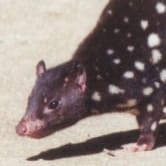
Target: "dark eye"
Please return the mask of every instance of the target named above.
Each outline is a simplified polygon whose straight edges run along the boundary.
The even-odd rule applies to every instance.
[[[58,106],[59,102],[55,100],[53,101],[51,101],[48,106],[50,110],[51,109],[54,109]]]

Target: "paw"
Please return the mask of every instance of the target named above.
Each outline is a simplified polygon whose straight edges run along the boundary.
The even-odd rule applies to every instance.
[[[130,143],[132,144],[123,145],[122,147],[125,151],[132,152],[141,152],[149,150],[152,150],[148,148],[150,147],[146,144],[139,145],[136,143]]]

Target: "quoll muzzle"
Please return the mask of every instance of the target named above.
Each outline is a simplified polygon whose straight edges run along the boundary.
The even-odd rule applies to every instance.
[[[27,128],[25,124],[23,123],[19,123],[16,127],[16,131],[18,135],[22,136],[26,135],[27,132]]]
[[[46,124],[42,121],[39,120],[29,121],[22,120],[16,127],[16,132],[21,136],[28,136],[36,138],[41,137],[41,134],[44,129],[46,126]]]

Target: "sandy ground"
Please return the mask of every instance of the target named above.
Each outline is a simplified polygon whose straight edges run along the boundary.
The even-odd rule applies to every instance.
[[[19,166],[29,166],[37,165],[44,166],[48,165],[51,166],[55,165],[62,166],[104,166],[108,165],[117,166],[128,166],[132,165],[143,166],[165,166],[166,158],[166,136],[163,125],[162,130],[156,149],[150,152],[132,154],[118,149],[122,144],[134,141],[138,135],[137,131],[130,131],[137,128],[134,117],[127,114],[112,114],[89,118],[84,120],[72,127],[66,129],[46,138],[39,140],[18,137],[15,132],[15,126],[24,113],[28,96],[35,79],[35,65],[40,59],[44,59],[47,63],[48,67],[54,66],[65,61],[71,57],[79,42],[85,37],[95,24],[98,17],[108,0],[92,0],[88,1],[74,0],[22,0],[0,0],[0,95],[0,166],[8,166],[12,165]],[[111,148],[110,156],[105,149]]]

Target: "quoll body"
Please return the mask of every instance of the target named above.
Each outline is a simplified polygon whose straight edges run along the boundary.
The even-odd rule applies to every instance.
[[[129,147],[132,151],[139,151],[150,150],[154,147],[158,131],[158,126],[161,119],[165,117],[166,111],[166,20],[166,0],[111,0],[104,10],[95,28],[83,41],[75,52],[71,60],[56,67],[47,70],[44,61],[40,61],[37,65],[36,69],[37,79],[29,99],[26,113],[16,128],[18,134],[24,136],[28,136],[36,138],[41,138],[65,127],[71,126],[81,119],[91,115],[115,111],[124,111],[135,110],[136,116],[140,129],[140,135],[136,143]]]

